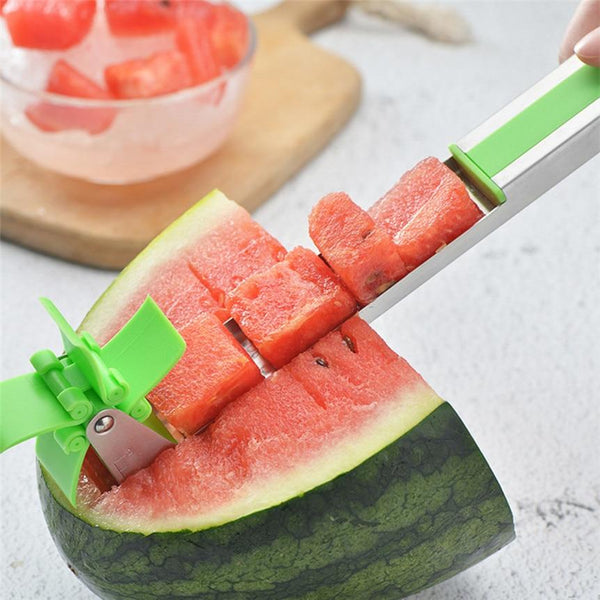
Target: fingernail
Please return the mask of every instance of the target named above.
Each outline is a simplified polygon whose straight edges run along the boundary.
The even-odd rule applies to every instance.
[[[600,29],[597,29],[590,32],[579,41],[574,47],[574,52],[580,57],[588,59],[598,58],[600,55]]]

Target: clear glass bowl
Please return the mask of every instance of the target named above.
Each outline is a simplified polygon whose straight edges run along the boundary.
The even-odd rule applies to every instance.
[[[7,47],[8,33],[0,30],[2,44],[0,80],[1,105],[0,123],[3,136],[20,154],[41,166],[62,174],[104,184],[122,184],[144,181],[186,168],[204,159],[219,148],[229,135],[239,112],[256,45],[256,30],[248,18],[249,42],[247,53],[237,65],[217,78],[201,85],[158,97],[130,100],[98,100],[74,98],[35,90],[43,87],[52,64],[59,58],[63,58],[100,82],[103,65],[98,65],[97,57],[102,56],[104,65],[118,55],[118,60],[147,55],[171,47],[173,43],[164,34],[153,39],[109,39],[104,18],[97,18],[88,40],[66,52],[43,52]],[[54,109],[76,111],[82,119],[95,118],[113,120],[104,132],[92,134],[83,129],[73,129],[57,132],[45,132],[36,127],[25,114],[26,109],[44,102]]]

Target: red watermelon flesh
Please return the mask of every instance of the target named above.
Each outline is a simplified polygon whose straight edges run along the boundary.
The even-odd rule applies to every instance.
[[[384,228],[390,237],[394,237],[408,222],[417,211],[430,199],[445,175],[450,170],[436,158],[429,157],[418,163],[413,169],[404,174],[392,189],[391,189],[369,209],[369,213],[376,223]]]
[[[2,10],[8,31],[14,45],[20,47],[47,50],[61,50],[69,48],[81,42],[91,29],[96,10],[96,0],[8,0]]]
[[[106,329],[97,340],[101,344],[105,343],[124,326],[143,302],[147,296],[151,296],[175,327],[180,330],[195,320],[201,313],[211,313],[224,322],[229,316],[228,311],[219,305],[210,292],[197,278],[185,259],[174,259],[170,262],[163,265],[160,273],[142,283],[119,313],[113,316],[110,328]]]
[[[309,217],[309,232],[312,239],[329,265],[338,275],[361,304],[366,305],[396,281],[405,275],[407,271],[392,240],[381,226],[376,225],[371,216],[352,201],[348,195],[340,192],[330,194],[321,199],[313,209]]]
[[[339,473],[341,462],[343,470],[349,470],[364,460],[366,445],[373,454],[395,440],[399,424],[406,430],[415,425],[442,402],[416,372],[390,350],[381,339],[364,324],[350,323],[349,330],[359,351],[346,361],[337,358],[341,338],[339,332],[330,333],[320,344],[320,350],[331,365],[328,369],[318,366],[320,387],[317,397],[305,387],[304,374],[292,372],[290,367],[276,373],[224,408],[207,429],[161,454],[154,462],[102,496],[92,510],[99,523],[106,526],[145,532],[210,527],[277,504],[326,482]],[[360,386],[353,379],[365,366],[364,360],[376,365],[382,356],[394,357],[377,369],[377,384],[373,373],[361,375],[366,385]],[[292,362],[312,361],[314,349]],[[368,403],[360,397],[365,393],[370,394]],[[356,438],[361,439],[360,448],[356,447]],[[343,352],[354,354],[347,346]],[[325,395],[332,401],[322,402]]]
[[[136,36],[151,35],[163,32],[173,28],[176,18],[176,10],[173,2],[161,0],[105,0],[105,14],[111,33],[116,36]]]
[[[356,316],[343,324],[341,329],[333,332],[319,341],[309,350],[301,354],[283,368],[302,384],[324,409],[338,413],[340,417],[347,420],[350,407],[354,407],[357,411],[361,407],[367,408],[387,395],[388,378],[393,377],[408,384],[416,384],[420,382],[420,378],[405,361],[397,356],[386,346],[378,348],[378,335],[363,321]]]
[[[267,269],[284,259],[287,251],[279,242],[249,216],[245,210],[238,206],[239,210],[230,219],[213,228],[207,235],[202,244],[195,247],[191,252],[189,258],[191,267],[196,275],[212,293],[214,298],[224,307],[226,300],[226,296],[251,275]]]
[[[356,310],[356,302],[337,277],[318,256],[309,250],[300,247],[291,251],[283,261],[264,271],[248,278],[229,295],[227,304],[232,316],[245,334],[254,344],[265,359],[278,369],[348,317]]]
[[[213,313],[223,322],[230,316],[224,305],[226,291],[233,290],[238,283],[253,273],[267,269],[285,256],[285,249],[249,216],[246,210],[228,199],[220,191],[213,191],[169,227],[132,261],[98,301],[82,324],[81,329],[86,330],[102,345],[133,315],[147,295],[151,295],[177,328],[185,326],[199,314],[205,312]]]
[[[171,371],[149,395],[148,399],[163,419],[182,433],[190,435],[196,432],[214,418],[227,403],[249,390],[261,381],[262,377],[257,366],[216,316],[208,313],[199,316],[193,321],[179,330],[186,343],[186,350],[183,357]]]
[[[444,176],[440,185],[435,191],[432,197],[394,237],[400,255],[409,270],[413,269],[429,258],[445,245],[449,243],[468,229],[483,216],[482,212],[471,199],[463,182],[453,172],[449,171]]]
[[[221,65],[229,70],[236,65],[244,56],[248,50],[249,38],[249,31],[246,18],[243,13],[232,7],[225,4],[221,4],[215,6],[211,30],[211,40],[217,57]]]
[[[176,43],[178,48],[186,57],[192,74],[194,79],[194,84],[200,84],[210,80],[219,76],[221,72],[220,66],[210,39],[210,31],[204,20],[196,20],[188,19],[178,24],[176,31]]]
[[[190,87],[194,84],[194,79],[186,58],[180,51],[171,51],[158,52],[146,58],[134,59],[109,65],[105,68],[104,75],[107,87],[116,98],[122,99],[149,98],[171,93]]]
[[[49,102],[40,102],[26,107],[25,113],[29,120],[42,131],[53,132],[74,129],[81,129],[87,131],[91,134],[99,134],[109,128],[116,115],[116,110],[111,108],[86,108]],[[71,97],[105,100],[110,98],[110,94],[104,89],[77,70],[64,60],[58,60],[53,66],[45,89],[49,92]]]

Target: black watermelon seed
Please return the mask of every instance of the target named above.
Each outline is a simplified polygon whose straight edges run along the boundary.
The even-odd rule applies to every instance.
[[[343,340],[344,344],[348,347],[351,352],[356,353],[356,349],[353,342],[350,337],[346,336],[343,336]]]
[[[321,357],[317,357],[314,362],[320,366],[328,368],[328,363],[325,359]]]

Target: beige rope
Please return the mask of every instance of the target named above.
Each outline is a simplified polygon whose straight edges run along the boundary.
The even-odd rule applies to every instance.
[[[472,39],[470,27],[466,21],[457,11],[450,7],[431,4],[426,4],[400,0],[352,0],[353,5],[367,13],[381,17],[420,32],[437,41],[448,43],[461,44],[466,43]]]

